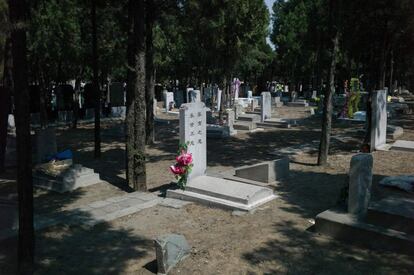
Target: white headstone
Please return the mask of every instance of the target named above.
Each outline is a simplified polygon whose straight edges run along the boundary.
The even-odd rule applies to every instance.
[[[247,94],[247,98],[252,98],[253,96],[253,92],[252,91],[248,91]]]
[[[192,171],[188,178],[188,183],[194,178],[200,176],[205,175],[207,163],[206,128],[206,108],[204,103],[200,102],[192,103],[183,104],[180,108],[180,143],[184,143],[188,144],[188,152],[192,154],[193,160],[193,166]]]
[[[350,165],[349,178],[349,185],[348,208],[348,212],[359,217],[364,216],[367,210],[371,195],[372,173],[373,162],[373,158],[371,154],[358,154],[352,157]]]
[[[190,90],[189,93],[190,103],[201,102],[201,91],[199,90]]]
[[[190,103],[190,91],[194,90],[194,89],[190,87],[191,88],[187,88],[186,91],[186,102],[189,103]]]
[[[270,92],[262,92],[261,95],[261,121],[263,122],[266,120],[271,118],[271,96]]]
[[[227,109],[226,111],[227,117],[226,126],[227,126],[231,129],[229,130],[233,130],[233,128],[235,117],[235,113],[233,109]]]
[[[219,112],[221,108],[221,100],[222,90],[218,89],[217,92],[217,103],[216,110]]]
[[[164,91],[165,110],[167,111],[167,112],[171,110],[174,105],[174,96],[173,92]]]
[[[154,97],[153,102],[153,112],[154,118],[157,114],[157,101]]]
[[[315,91],[312,91],[312,97],[310,98],[315,99],[317,98],[317,91],[313,90]]]
[[[371,129],[371,150],[379,149],[386,144],[387,117],[387,90],[380,90],[373,92],[372,97],[372,106]]]
[[[15,119],[13,114],[9,114],[8,117],[8,128],[15,128]]]

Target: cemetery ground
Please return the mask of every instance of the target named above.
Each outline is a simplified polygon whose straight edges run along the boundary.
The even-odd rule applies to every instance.
[[[325,167],[316,166],[318,142],[320,135],[320,118],[310,118],[303,108],[282,107],[278,114],[285,118],[298,119],[299,125],[288,129],[276,128],[253,132],[239,131],[238,135],[227,139],[208,139],[208,174],[218,174],[232,168],[274,159],[282,155],[287,155],[291,158],[290,177],[279,182],[274,188],[278,198],[260,207],[253,213],[244,214],[207,207],[192,203],[179,208],[167,207],[160,204],[120,218],[93,226],[66,225],[61,224],[36,232],[36,274],[152,274],[156,268],[153,238],[170,233],[183,234],[192,247],[191,255],[173,269],[172,274],[412,274],[414,267],[414,257],[395,253],[366,249],[340,242],[313,232],[312,227],[315,216],[336,204],[347,181],[350,159],[358,151],[358,145],[364,134],[362,125],[346,125],[335,122],[332,135],[329,165]],[[124,186],[125,172],[124,167],[125,155],[121,121],[104,121],[102,125],[102,159],[93,160],[93,124],[80,125],[78,129],[58,128],[57,139],[59,149],[71,148],[74,152],[74,161],[99,172],[103,182],[67,193],[59,194],[35,189],[35,215],[64,211],[72,211],[76,206],[121,195],[133,191]],[[164,122],[156,125],[156,144],[148,147],[147,177],[150,191],[161,195],[173,178],[168,169],[173,163],[178,143],[178,117],[164,115],[160,117]],[[414,153],[395,151],[377,151],[373,153],[374,160],[373,199],[378,199],[390,193],[413,198],[412,194],[378,186],[379,180],[386,176],[408,174],[414,172]],[[0,274],[14,274],[16,266],[16,238],[0,242]],[[414,140],[414,117],[402,115],[388,123],[404,127],[404,135],[399,139]],[[1,176],[0,190],[3,197],[16,192],[12,170]]]

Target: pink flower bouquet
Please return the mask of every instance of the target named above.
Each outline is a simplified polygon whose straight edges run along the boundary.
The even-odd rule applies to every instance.
[[[186,185],[189,173],[190,173],[193,166],[193,161],[191,153],[187,153],[187,144],[181,144],[179,150],[178,155],[176,158],[176,162],[174,165],[170,166],[170,170],[175,176],[178,181],[177,184],[180,188],[184,190]]]

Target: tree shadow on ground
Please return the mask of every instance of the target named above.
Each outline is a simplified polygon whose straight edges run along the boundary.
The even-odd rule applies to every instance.
[[[413,261],[414,257],[403,256],[384,251],[372,250],[366,250],[322,236],[311,232],[312,223],[305,222],[315,219],[316,215],[338,204],[342,188],[346,187],[348,180],[348,174],[328,174],[322,167],[315,171],[308,171],[292,170],[289,177],[279,182],[275,188],[275,192],[283,202],[279,209],[301,216],[300,220],[281,220],[274,223],[274,235],[271,240],[243,255],[243,259],[249,263],[254,274],[255,268],[259,266],[261,271],[265,270],[264,274],[388,274],[392,273],[399,274],[410,274],[414,268]],[[385,195],[394,195],[400,192],[379,186],[378,183],[385,175],[373,175],[372,201],[380,199]]]
[[[322,238],[316,234],[303,229],[301,225],[291,221],[279,221],[274,224],[275,237],[258,248],[244,254],[243,259],[248,262],[253,270],[259,265],[262,270],[266,270],[261,274],[392,274],[410,274],[414,268],[412,258],[386,252],[372,251],[360,249],[356,247],[341,243],[328,238]]]
[[[323,172],[324,167],[315,167],[316,171],[310,171],[290,170],[290,176],[279,181],[275,188],[275,193],[290,206],[280,208],[286,211],[297,214],[306,219],[314,219],[316,215],[341,203],[343,188],[348,188],[349,177],[347,173],[337,174],[332,174]],[[371,194],[371,201],[376,201],[391,195],[398,196],[408,196],[407,193],[396,189],[380,186],[379,183],[386,175],[373,175]]]
[[[47,213],[36,214],[35,222],[40,222],[40,218],[51,217],[59,220],[58,224],[35,231],[36,244],[35,259],[35,274],[124,274],[126,266],[130,265],[129,261],[139,261],[153,246],[153,242],[143,237],[133,234],[130,230],[114,228],[110,223],[104,222],[92,227],[96,220],[89,212],[77,209],[67,210],[63,213],[51,210]],[[0,274],[17,274],[17,236],[0,242]],[[67,200],[58,202],[58,196],[48,207],[58,207],[71,202],[79,196],[81,191],[75,193],[67,194]],[[142,268],[138,265],[137,269]]]

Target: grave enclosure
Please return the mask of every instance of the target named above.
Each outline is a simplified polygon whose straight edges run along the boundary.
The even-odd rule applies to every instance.
[[[206,106],[201,102],[183,104],[180,109],[180,143],[184,143],[188,144],[188,152],[192,154],[193,158],[193,169],[189,176],[185,190],[171,189],[167,190],[167,197],[199,202],[205,204],[227,209],[234,209],[248,211],[276,198],[272,189],[220,178],[213,177],[206,175],[207,166],[206,125]]]

